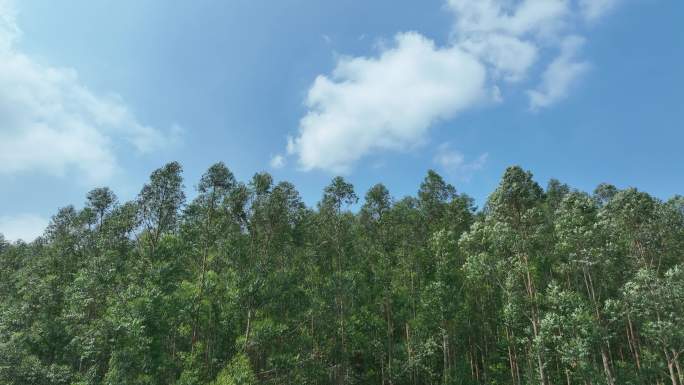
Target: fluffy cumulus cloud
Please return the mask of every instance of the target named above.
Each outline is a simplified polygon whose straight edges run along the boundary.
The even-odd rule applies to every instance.
[[[535,35],[539,36],[551,34],[563,27],[566,19],[571,13],[570,3],[566,0],[527,0],[517,1],[495,0],[448,0],[448,6],[454,13],[456,19],[455,26],[458,39],[467,39],[473,36],[488,34],[493,35],[502,35],[520,37]]]
[[[460,112],[487,101],[502,101],[501,87],[512,87],[536,81],[538,86],[527,91],[531,110],[547,107],[565,98],[572,85],[588,68],[587,62],[579,59],[583,38],[576,36],[579,25],[594,22],[613,8],[619,0],[447,0],[447,8],[454,14],[454,27],[448,43],[441,47],[417,32],[398,33],[392,45],[384,46],[374,57],[340,57],[331,75],[319,75],[310,88],[305,103],[307,112],[300,122],[298,133],[288,141],[288,155],[294,156],[303,170],[319,169],[331,172],[347,172],[360,158],[384,150],[403,150],[425,142],[431,125],[438,121],[453,118]],[[557,57],[545,59],[558,51]]]
[[[449,0],[448,5],[455,15],[455,25],[452,38],[455,44],[463,46],[489,65],[493,80],[501,79],[511,82],[523,80],[529,70],[536,62],[541,48],[540,41],[552,39],[566,24],[566,20],[571,13],[568,2],[563,0],[526,0],[519,2],[496,0]]]
[[[28,242],[32,241],[43,233],[49,222],[48,219],[32,214],[20,214],[13,216],[0,216],[0,234],[2,234],[6,240],[11,241],[22,240]]]
[[[486,71],[482,64],[471,55],[456,46],[441,48],[436,47],[434,42],[417,33],[410,32],[396,35],[393,46],[385,50],[377,57],[341,58],[331,76],[319,76],[309,90],[306,102],[309,112],[301,121],[299,136],[289,143],[287,152],[297,154],[302,168],[306,170],[318,168],[336,172],[345,172],[357,160],[371,151],[391,149],[404,149],[422,140],[429,126],[437,120],[451,118],[461,111],[474,105],[485,96]]]
[[[490,36],[474,37],[460,41],[460,46],[480,59],[491,66],[491,76],[494,78],[501,78],[508,82],[517,82],[523,79],[528,70],[536,61],[538,54],[538,50],[534,45],[514,37],[498,34],[494,34]]]
[[[31,171],[59,176],[74,170],[93,180],[105,180],[117,170],[117,158],[113,149],[119,141],[125,142],[139,152],[148,152],[167,146],[176,140],[179,132],[177,128],[164,132],[139,122],[120,97],[113,95],[96,95],[80,81],[75,70],[67,68],[57,68],[42,64],[17,49],[16,41],[22,33],[16,25],[13,6],[7,0],[0,0],[0,174],[14,174]]]

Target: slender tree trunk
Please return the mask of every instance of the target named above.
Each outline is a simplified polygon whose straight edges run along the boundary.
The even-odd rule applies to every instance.
[[[680,366],[679,359],[679,353],[672,349],[673,359],[678,376],[680,384],[684,384],[684,374]]]
[[[516,385],[520,382],[516,375],[517,365],[517,360],[515,356],[514,351],[515,347],[514,347],[512,338],[510,330],[507,325],[505,328],[508,345],[508,350],[509,362],[511,374],[512,384]]]
[[[469,361],[471,370],[471,377],[472,379],[476,379],[476,373],[474,365],[473,353],[473,349],[471,337],[469,337],[468,356]]]
[[[671,385],[679,385],[679,382],[676,374],[675,373],[674,363],[673,360],[668,353],[666,349],[663,349],[664,353],[666,357],[668,369],[670,376],[671,381]]]
[[[443,382],[445,385],[448,384],[449,375],[448,360],[448,334],[446,330],[446,326],[445,324],[442,330],[442,339],[443,361]]]
[[[519,361],[516,348],[514,344],[513,349],[513,354],[515,366],[516,376],[516,384],[519,385],[521,384],[521,377]]]
[[[385,302],[386,323],[387,328],[386,332],[387,346],[387,376],[389,380],[388,383],[391,385],[392,383],[392,337],[393,331],[391,316],[390,302],[386,295]]]
[[[584,266],[582,271],[587,292],[591,299],[594,310],[596,322],[600,325],[602,325],[602,318],[595,292],[592,275]],[[615,385],[611,369],[609,353],[604,344],[604,342],[601,342],[601,354],[603,367],[606,380],[608,385]]]
[[[609,385],[615,385],[615,384],[610,367],[609,357],[608,356],[607,352],[603,346],[601,350],[602,361],[607,383]]]
[[[628,322],[628,338],[633,350],[633,352],[637,366],[637,368],[640,372],[641,368],[639,349],[639,346],[636,338],[632,321],[631,317],[628,312],[627,316]]]
[[[410,368],[411,378],[412,383],[415,384],[416,380],[416,378],[412,360],[412,353],[409,324],[407,323],[405,324],[406,332],[406,341],[407,347],[408,363]]]
[[[205,280],[209,247],[211,241],[208,239],[210,232],[210,228],[214,212],[215,192],[213,189],[211,196],[210,203],[207,215],[207,219],[204,224],[204,237],[202,257],[200,283],[199,293],[196,300],[196,307],[194,316],[192,333],[191,350],[194,351],[194,346],[198,339],[199,315],[201,307],[201,303],[204,295]]]
[[[528,295],[532,303],[531,316],[531,320],[534,338],[536,339],[539,335],[539,321],[538,308],[536,302],[536,291],[531,277],[529,264],[527,255],[523,255],[523,261],[525,265],[526,284]],[[537,352],[536,356],[539,375],[541,385],[546,385],[549,383],[547,377],[541,352]]]
[[[251,308],[249,308],[247,314],[247,318],[245,336],[244,350],[247,351],[249,345],[249,341],[251,322]]]

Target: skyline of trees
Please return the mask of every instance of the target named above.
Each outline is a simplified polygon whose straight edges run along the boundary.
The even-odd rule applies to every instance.
[[[61,207],[41,238],[29,243],[0,241],[0,384],[177,384],[181,385],[226,384],[569,384],[684,384],[684,196],[662,201],[634,188],[621,189],[601,183],[590,195],[553,179],[542,189],[529,171],[509,166],[482,209],[433,171],[429,170],[416,195],[395,199],[382,183],[371,187],[361,199],[352,185],[339,176],[332,179],[315,208],[306,206],[292,183],[275,183],[269,173],[256,173],[249,182],[239,182],[222,162],[211,166],[198,182],[193,200],[186,201],[181,165],[174,161],[154,171],[134,201],[121,202],[108,187],[96,188],[87,194],[84,208]]]

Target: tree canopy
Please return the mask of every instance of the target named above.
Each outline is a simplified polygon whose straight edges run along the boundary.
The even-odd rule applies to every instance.
[[[57,210],[43,236],[31,242],[8,242],[0,235],[0,384],[17,385],[381,384],[385,385],[568,384],[684,384],[684,199],[680,195],[664,202],[642,191],[600,184],[591,195],[552,179],[543,189],[528,170],[510,166],[482,209],[434,171],[428,172],[416,195],[395,199],[384,185],[377,184],[361,197],[343,177],[332,178],[316,207],[307,207],[291,182],[275,182],[268,173],[258,173],[249,181],[241,183],[223,163],[213,164],[201,178],[191,201],[186,200],[181,165],[174,161],[153,172],[135,200],[122,203],[107,186],[90,191],[82,208],[70,206]]]

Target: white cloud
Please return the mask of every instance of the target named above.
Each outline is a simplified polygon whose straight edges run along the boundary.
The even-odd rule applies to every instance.
[[[525,77],[528,70],[537,60],[538,50],[536,46],[530,43],[511,36],[500,34],[495,34],[480,38],[472,37],[461,42],[460,46],[483,60],[493,67],[492,75],[496,78],[501,77],[509,82],[516,82],[521,80]]]
[[[13,8],[9,2],[0,0],[0,174],[13,174],[30,171],[60,176],[71,170],[76,170],[93,180],[105,180],[117,170],[117,157],[113,149],[119,140],[127,142],[139,152],[149,152],[169,145],[178,138],[179,129],[175,126],[169,134],[140,123],[122,100],[116,95],[104,96],[96,95],[81,83],[74,69],[53,67],[39,63],[16,48],[15,42],[20,33],[16,25]]]
[[[539,57],[540,42],[550,40],[558,33],[563,30],[567,19],[571,12],[568,0],[526,0],[522,1],[486,0],[448,0],[447,4],[455,16],[455,26],[452,38],[453,43],[462,47],[476,56],[489,65],[494,79],[502,78],[508,82],[516,82],[524,79]]]
[[[275,169],[279,169],[284,167],[286,165],[286,161],[284,156],[280,154],[277,154],[271,158],[270,163],[271,168]]]
[[[0,216],[0,234],[3,234],[6,240],[13,241],[22,240],[28,242],[32,241],[43,233],[49,223],[48,219],[32,214],[20,214],[13,216]]]
[[[594,20],[606,13],[619,0],[445,0],[447,7],[454,15],[454,27],[448,43],[441,47],[416,32],[397,33],[393,44],[378,43],[379,53],[376,57],[344,57],[340,59],[331,75],[319,75],[310,88],[306,100],[307,114],[301,119],[297,136],[288,140],[288,155],[296,155],[302,170],[320,169],[339,173],[349,171],[355,162],[367,155],[385,150],[403,150],[425,141],[430,126],[437,121],[449,119],[483,101],[502,102],[507,89],[529,79],[540,80],[539,88],[528,92],[533,110],[546,107],[566,97],[573,84],[588,69],[588,63],[577,56],[583,40],[576,35],[582,21]],[[562,53],[554,59],[549,57],[558,50]],[[546,67],[540,74],[536,69]]]
[[[530,108],[533,110],[548,106],[565,98],[568,94],[574,82],[590,68],[589,64],[585,61],[578,60],[576,56],[584,43],[584,39],[577,36],[569,36],[563,42],[561,46],[561,52],[558,57],[553,60],[546,69],[543,74],[541,84],[534,90],[528,91],[530,102]]]
[[[618,0],[580,0],[579,3],[580,9],[582,14],[585,19],[591,22],[596,20],[600,18],[615,8],[618,3]]]
[[[306,102],[309,111],[300,123],[299,136],[289,141],[288,152],[297,154],[300,166],[306,171],[316,168],[334,172],[347,172],[355,161],[372,151],[391,149],[406,149],[423,140],[430,125],[439,119],[447,119],[483,100],[486,94],[486,73],[484,67],[470,54],[457,47],[437,48],[433,42],[416,32],[398,34],[395,38],[395,45],[382,51],[377,57],[340,58],[331,76],[318,76],[309,91]]]
[[[9,48],[20,35],[20,31],[16,23],[16,12],[9,0],[0,0],[0,51]]]
[[[466,181],[471,178],[473,173],[483,168],[487,161],[488,157],[488,153],[483,153],[476,159],[466,163],[465,156],[460,152],[453,149],[449,143],[444,143],[439,146],[433,159],[434,163],[440,166],[442,170],[450,175]]]
[[[544,35],[562,28],[571,12],[569,0],[527,0],[519,1],[497,0],[447,0],[448,5],[456,16],[456,28],[459,36],[467,36],[473,34],[503,34],[511,36],[522,36],[528,34]]]

